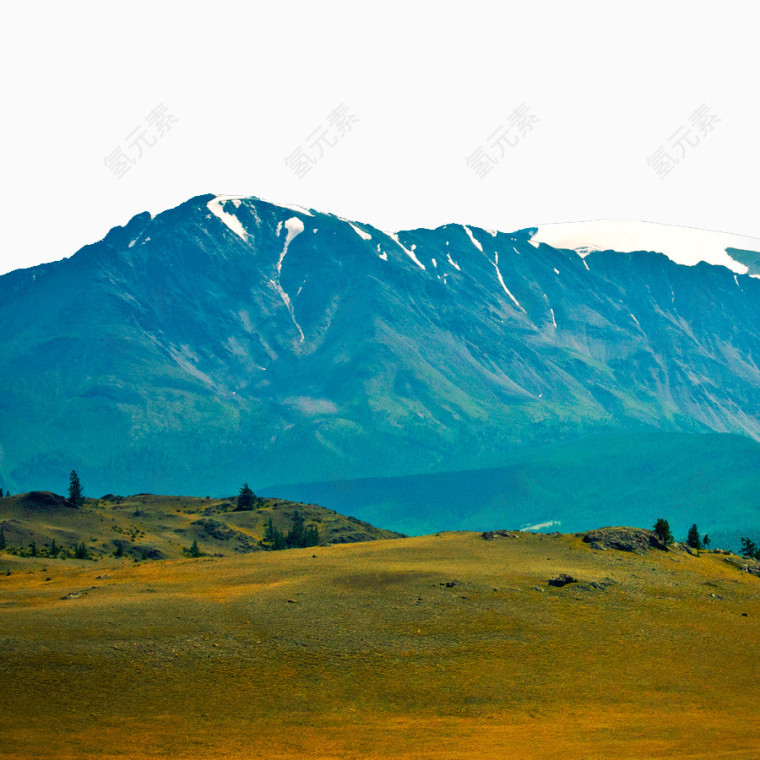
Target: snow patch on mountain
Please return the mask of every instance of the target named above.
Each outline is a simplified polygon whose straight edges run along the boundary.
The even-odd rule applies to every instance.
[[[285,242],[276,266],[277,272],[276,280],[270,280],[270,283],[278,293],[283,301],[288,311],[292,321],[299,333],[300,337],[300,342],[303,343],[305,339],[303,331],[296,319],[293,305],[289,296],[282,287],[280,280],[282,265],[290,244],[293,239],[305,229],[303,223],[298,217],[291,217],[285,221],[284,225],[287,231]]]
[[[218,196],[207,203],[207,207],[211,213],[221,221],[233,232],[243,240],[247,242],[247,234],[240,221],[235,216],[224,211],[223,204],[229,200],[234,200],[231,198],[222,196]]]
[[[590,221],[541,225],[529,240],[534,247],[544,243],[555,248],[570,249],[584,257],[593,251],[614,251],[618,252],[655,251],[665,255],[676,263],[691,266],[701,262],[724,266],[738,274],[747,274],[748,267],[732,258],[725,249],[734,248],[760,252],[760,239],[746,237],[729,233],[638,221],[596,220]]]
[[[304,231],[304,224],[298,217],[292,217],[285,221],[284,225],[287,230],[287,235],[285,245],[285,251],[293,238]]]
[[[426,268],[419,260],[414,252],[414,245],[411,249],[407,248],[400,242],[396,233],[387,233],[390,238],[410,257],[415,264],[423,270],[426,270]]]
[[[474,246],[478,248],[483,253],[483,248],[481,243],[475,239],[471,231],[467,226],[463,225],[463,228],[467,234]]]
[[[554,520],[553,520],[533,525],[527,525],[520,528],[521,531],[537,531],[554,526],[560,526],[562,521]]]
[[[499,282],[500,282],[501,286],[505,292],[520,310],[527,314],[525,310],[520,304],[515,297],[507,287],[505,283],[502,275],[499,268],[498,261],[498,253],[495,253],[495,258],[492,264],[495,268]]]
[[[359,237],[366,241],[371,240],[372,236],[356,226],[352,222],[348,222],[349,226],[354,230]]]
[[[303,207],[296,205],[290,204],[278,203],[274,204],[282,208],[289,209],[289,210],[304,214],[308,216],[314,216],[314,214],[309,210]]]

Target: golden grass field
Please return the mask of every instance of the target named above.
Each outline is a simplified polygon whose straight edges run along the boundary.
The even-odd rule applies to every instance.
[[[760,648],[760,581],[714,553],[594,551],[575,536],[527,534],[487,542],[475,533],[449,533],[431,536],[236,556],[140,562],[110,559],[96,563],[0,556],[0,758],[88,759],[399,758],[418,760],[509,758],[760,758],[758,655]],[[546,581],[564,571],[581,581],[555,590]]]

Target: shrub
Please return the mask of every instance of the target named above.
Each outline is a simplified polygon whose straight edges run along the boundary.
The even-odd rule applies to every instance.
[[[187,556],[194,558],[205,556],[198,546],[197,539],[194,539],[192,545],[188,548],[183,546],[183,553]]]

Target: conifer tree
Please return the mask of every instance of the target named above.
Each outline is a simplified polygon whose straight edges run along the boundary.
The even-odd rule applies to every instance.
[[[68,494],[68,506],[72,508],[78,508],[83,502],[84,498],[81,483],[76,471],[72,470],[70,474],[70,481]]]
[[[286,540],[281,531],[275,527],[271,518],[270,519],[265,529],[264,542],[268,544],[271,550],[281,550],[287,548]]]
[[[6,541],[3,528],[0,528],[0,551],[4,550],[6,547]]]
[[[305,539],[305,522],[304,518],[299,511],[295,511],[293,518],[293,524],[286,538],[286,544],[288,548],[296,548],[306,546]]]
[[[251,511],[257,498],[246,481],[242,487],[237,498],[236,511]]]
[[[668,521],[662,518],[658,518],[653,529],[660,541],[666,546],[667,546],[673,542],[673,538]]]
[[[687,542],[688,546],[697,550],[702,548],[702,543],[698,529],[697,525],[693,524],[690,528],[687,535]]]
[[[743,557],[750,559],[760,559],[760,550],[755,542],[747,537],[741,537],[741,553]]]

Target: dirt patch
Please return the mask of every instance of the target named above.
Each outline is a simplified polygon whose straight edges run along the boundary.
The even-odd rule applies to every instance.
[[[378,572],[356,573],[340,577],[335,579],[335,584],[355,590],[380,590],[396,586],[413,581],[422,579],[427,577],[425,574],[411,571],[401,571],[397,572],[387,571]]]

